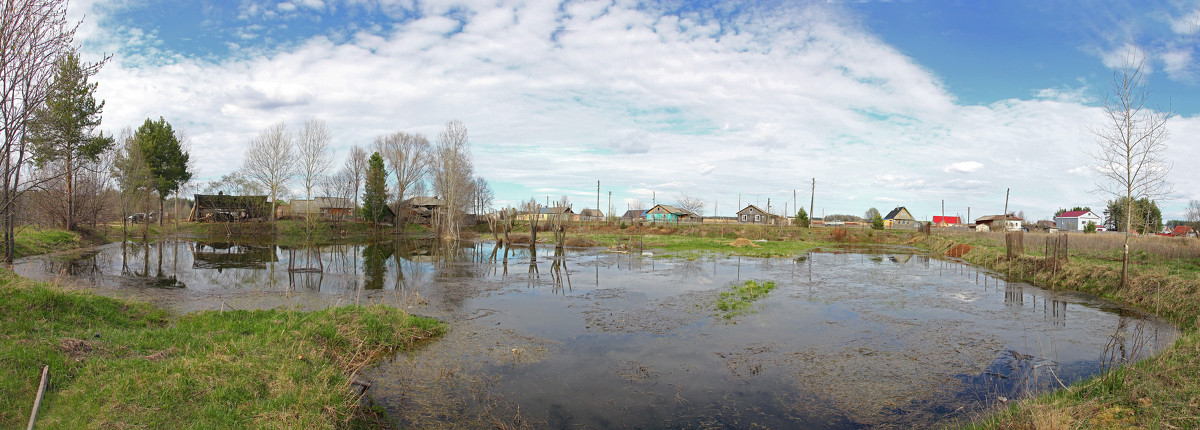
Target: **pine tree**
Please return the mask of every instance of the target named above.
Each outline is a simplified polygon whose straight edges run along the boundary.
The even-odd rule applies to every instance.
[[[111,136],[92,133],[100,125],[104,102],[96,100],[94,93],[98,84],[88,82],[89,76],[97,71],[96,65],[81,65],[77,53],[69,52],[58,62],[54,81],[43,106],[36,111],[30,128],[32,159],[38,169],[59,169],[54,174],[65,179],[66,212],[64,218],[64,228],[72,230],[75,226],[75,206],[77,198],[74,188],[76,172],[88,163],[96,163],[100,155],[110,150],[114,142]]]

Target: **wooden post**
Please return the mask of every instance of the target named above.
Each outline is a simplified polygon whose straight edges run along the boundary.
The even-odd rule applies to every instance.
[[[35,398],[35,402],[32,410],[27,428],[27,430],[33,430],[34,428],[39,408],[44,396],[44,394],[48,381],[48,365],[45,365],[42,370],[38,391]]]

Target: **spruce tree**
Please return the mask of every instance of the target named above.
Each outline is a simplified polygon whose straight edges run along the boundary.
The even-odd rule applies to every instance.
[[[379,153],[375,151],[369,159],[367,172],[365,180],[363,199],[363,215],[366,220],[373,223],[378,223],[382,221],[386,212],[386,203],[388,195],[386,183],[387,173],[384,166],[384,161]]]

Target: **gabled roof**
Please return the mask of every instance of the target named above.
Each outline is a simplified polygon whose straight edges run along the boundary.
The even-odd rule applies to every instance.
[[[739,214],[739,215],[748,210],[753,209],[759,212],[760,213],[765,213],[767,212],[763,210],[754,205],[749,205],[736,213]]]
[[[667,213],[691,216],[697,216],[697,215],[686,210],[670,205],[663,204],[659,204],[646,211],[647,212],[652,211],[657,208],[660,208]]]
[[[579,215],[589,217],[602,217],[604,216],[603,212],[597,209],[584,209],[579,212]]]
[[[892,219],[896,219],[897,215],[898,217],[902,211],[907,214],[909,219],[913,219],[911,213],[904,207],[897,207],[888,213],[883,219],[885,220]]]
[[[1093,211],[1067,211],[1060,214],[1057,218],[1077,218],[1090,213]],[[1092,216],[1095,217],[1099,217],[1093,213]]]
[[[624,218],[639,218],[643,216],[645,210],[639,209],[633,210],[628,210],[621,216]]]
[[[570,214],[574,213],[569,206],[552,206],[550,207],[541,207],[539,210],[539,214]]]
[[[1175,226],[1171,234],[1174,236],[1185,236],[1193,232],[1193,228],[1190,226]]]

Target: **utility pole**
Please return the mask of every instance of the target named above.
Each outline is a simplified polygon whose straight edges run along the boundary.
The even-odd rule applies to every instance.
[[[1011,188],[1006,188],[1006,192],[1005,207],[1004,212],[1002,215],[1002,226],[1003,230],[1001,231],[1007,232],[1007,211],[1009,199],[1010,192]]]
[[[600,182],[598,179],[597,184],[597,198],[596,209],[598,212],[600,205],[599,207],[600,199]]]
[[[941,214],[943,218],[942,222],[945,222],[945,215],[944,200],[945,199],[941,200]]]
[[[738,207],[739,211],[742,207],[742,203],[741,205],[742,200],[742,196],[741,193],[739,193],[738,198]]]
[[[815,176],[812,180],[812,190],[810,193],[810,201],[809,218],[811,219],[814,215],[813,210],[814,212],[814,207],[813,203],[815,199]]]
[[[795,188],[793,191],[793,202],[792,207],[794,208],[798,208],[796,195],[797,197],[797,191]],[[789,216],[791,214],[788,214],[785,208],[785,216]]]
[[[656,191],[652,191],[652,207],[657,205],[656,200]]]
[[[612,210],[613,212],[613,207],[611,203],[611,196],[612,192],[610,190],[608,193],[608,207],[607,218],[610,222],[611,221],[613,217]]]

